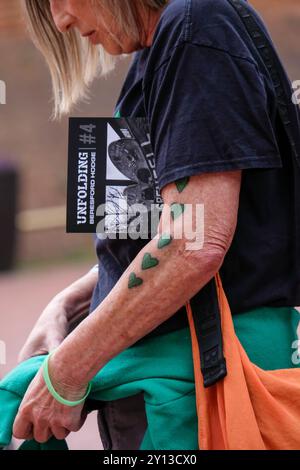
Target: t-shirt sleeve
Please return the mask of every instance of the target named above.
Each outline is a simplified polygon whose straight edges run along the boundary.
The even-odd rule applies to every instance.
[[[268,108],[268,98],[263,77],[258,71],[255,63],[245,58],[235,57],[224,51],[186,42],[174,48],[172,55],[153,73],[150,81],[145,81],[143,90],[146,112],[149,122],[151,141],[156,160],[156,168],[160,190],[166,184],[183,177],[208,172],[255,168],[274,168],[282,166],[281,160]]]

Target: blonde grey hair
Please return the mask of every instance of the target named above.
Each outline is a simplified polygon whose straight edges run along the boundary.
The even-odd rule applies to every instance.
[[[105,77],[115,68],[117,57],[106,52],[101,45],[93,46],[90,42],[83,38],[73,29],[63,34],[57,30],[52,17],[49,0],[25,0],[25,9],[28,26],[32,39],[45,58],[51,73],[54,102],[53,117],[57,118],[70,111],[71,107],[81,99],[87,97],[88,87],[96,76]],[[96,6],[97,4],[111,13],[116,20],[116,25],[125,35],[131,37],[135,42],[140,39],[142,31],[138,16],[138,6],[145,9],[159,9],[167,4],[169,0],[87,0]]]

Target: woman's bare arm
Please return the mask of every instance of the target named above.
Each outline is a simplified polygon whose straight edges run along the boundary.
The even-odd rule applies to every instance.
[[[170,234],[172,238],[168,244],[163,243],[157,238],[150,240],[128,267],[108,296],[89,317],[82,322],[64,341],[50,359],[50,373],[57,391],[70,399],[81,396],[88,382],[109,360],[141,338],[170,317],[206,284],[219,269],[232,240],[236,225],[238,209],[241,171],[196,175],[184,181],[180,187],[175,183],[169,184],[163,189],[162,194],[165,204],[161,219],[160,230],[165,231],[165,221],[169,218],[170,208],[176,208]],[[187,250],[185,237],[175,240],[174,235],[183,216],[181,206],[196,209],[197,204],[204,204],[204,246],[197,250]],[[195,217],[191,223],[195,228]]]

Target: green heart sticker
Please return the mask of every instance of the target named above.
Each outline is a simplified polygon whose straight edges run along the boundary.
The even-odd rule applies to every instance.
[[[131,288],[136,287],[142,284],[143,282],[143,280],[141,278],[137,277],[135,273],[133,272],[132,272],[129,277],[128,288]]]
[[[178,192],[180,193],[184,190],[187,185],[189,181],[189,177],[185,177],[185,178],[180,179],[176,181],[175,182]]]
[[[171,216],[173,220],[174,220],[180,216],[181,216],[184,211],[185,207],[184,204],[178,203],[174,203],[172,204],[171,205]]]
[[[159,248],[157,249],[161,249],[170,244],[172,240],[172,236],[169,234],[162,234],[162,235],[158,241],[157,247]]]
[[[152,257],[150,253],[145,253],[142,262],[142,269],[144,270],[152,268],[158,265],[159,263],[158,259],[154,257]]]

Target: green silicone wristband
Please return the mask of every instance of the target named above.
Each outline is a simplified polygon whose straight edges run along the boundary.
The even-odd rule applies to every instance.
[[[49,392],[58,402],[64,405],[71,407],[77,406],[83,403],[86,399],[90,392],[91,388],[91,382],[89,382],[86,393],[85,393],[84,397],[79,400],[75,401],[73,401],[67,400],[60,396],[53,386],[50,379],[48,366],[49,360],[54,351],[52,351],[47,357],[44,362],[43,365],[43,377]]]

